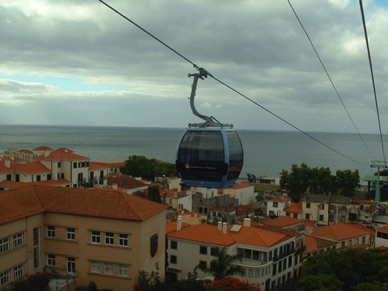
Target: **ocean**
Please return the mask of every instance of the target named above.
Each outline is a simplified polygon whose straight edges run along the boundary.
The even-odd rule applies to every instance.
[[[237,130],[244,147],[244,166],[240,178],[246,177],[248,173],[258,176],[279,176],[282,170],[290,171],[292,165],[305,163],[310,167],[329,167],[333,175],[338,170],[359,169],[361,179],[366,175],[371,175],[375,169],[371,169],[370,164],[372,160],[383,160],[380,136],[376,134],[365,134],[361,136],[368,148],[367,149],[358,134],[308,132],[311,136],[320,141],[320,143],[299,132],[288,131]],[[43,145],[53,148],[66,147],[93,160],[104,161],[125,160],[132,155],[139,155],[174,163],[177,144],[185,128],[149,128],[127,127],[46,126],[36,125],[0,125],[0,152],[10,149],[31,149]],[[388,136],[384,136],[384,144],[386,144]],[[329,149],[321,144],[322,143],[335,150]]]

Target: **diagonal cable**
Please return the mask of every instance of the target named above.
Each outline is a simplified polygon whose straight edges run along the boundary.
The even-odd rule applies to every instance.
[[[199,67],[183,55],[171,47],[139,25],[133,21],[111,6],[106,3],[102,0],[97,0],[125,19],[131,23],[157,41],[195,67],[199,71],[204,74],[211,77],[216,81],[228,88],[239,95],[243,97],[252,103],[261,108],[272,115],[290,126],[310,138],[327,148],[347,159],[360,164],[367,165],[349,157],[329,146],[324,143],[308,133],[304,131],[273,112],[258,103],[232,87],[220,80],[215,77],[204,69]]]
[[[367,32],[363,7],[362,0],[359,0],[360,7],[364,32],[367,50],[368,56],[369,64],[371,75],[375,103],[378,121],[381,142],[383,157],[384,161],[386,161],[384,147],[383,138],[382,134],[380,117],[378,104],[374,76],[370,51]]]
[[[355,123],[350,114],[334,83],[323,62],[314,45],[309,35],[301,21],[290,1],[291,0],[287,0],[292,10],[300,25],[307,37],[317,57],[327,76],[332,86],[343,106],[346,112],[356,131],[364,145],[367,150],[371,156],[375,159],[373,154],[372,153],[364,140],[355,124]]]

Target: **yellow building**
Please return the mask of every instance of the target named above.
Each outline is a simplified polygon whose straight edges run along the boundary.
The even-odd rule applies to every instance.
[[[162,277],[165,264],[165,212],[166,206],[114,190],[107,190],[38,186],[34,185],[0,192],[0,290],[18,278],[38,272],[47,272],[53,275],[52,286],[61,290],[73,290],[75,286],[86,285],[91,281],[95,281],[99,289],[108,288],[116,291],[123,290],[131,290],[139,271],[144,270],[148,272],[159,270]]]

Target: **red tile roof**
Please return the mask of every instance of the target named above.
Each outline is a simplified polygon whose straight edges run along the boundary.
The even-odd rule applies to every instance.
[[[0,192],[0,224],[2,224],[32,215],[44,212],[55,212],[76,215],[97,217],[140,221],[145,220],[165,210],[167,206],[127,194],[114,190],[104,190],[60,187],[42,186],[33,185]]]
[[[13,171],[20,173],[36,174],[51,173],[51,170],[49,169],[40,162],[38,161],[34,161],[36,162],[32,162],[24,164],[12,164],[11,168],[12,168]]]
[[[258,246],[269,247],[289,238],[287,235],[262,229],[257,227],[248,227],[242,226],[238,232],[232,232],[231,229],[233,225],[228,226],[226,234],[224,234],[222,230],[219,230],[217,226],[205,224],[199,224],[177,231],[169,233],[167,237],[198,242],[223,246],[229,246],[238,243]]]
[[[0,186],[6,187],[9,188],[18,188],[31,185],[37,185],[56,186],[65,186],[71,184],[71,182],[66,179],[60,179],[58,180],[50,180],[35,182],[21,182],[9,181],[5,180],[1,182],[0,181]]]
[[[360,236],[365,235],[374,235],[374,232],[362,225],[350,223],[337,223],[339,224],[334,224],[326,226],[321,226],[313,229],[311,235],[335,240],[340,241]]]
[[[280,195],[275,197],[271,199],[270,200],[270,201],[277,202],[286,202],[291,201],[291,198],[290,198],[286,196]]]
[[[239,184],[235,184],[228,189],[242,189],[246,188],[253,187],[251,184],[245,183],[237,183]]]
[[[269,225],[282,227],[286,227],[294,225],[303,224],[304,222],[303,220],[287,216],[281,216],[264,222],[265,225]]]
[[[308,235],[304,235],[304,240],[306,248],[305,254],[308,254],[319,250],[323,248],[335,246],[336,244],[336,242],[335,242],[321,238],[316,237]]]
[[[50,152],[48,155],[42,154],[35,158],[38,160],[59,161],[88,161],[89,159],[88,157],[82,156],[69,149],[65,148],[60,148]]]
[[[119,187],[127,189],[134,189],[147,187],[147,185],[140,181],[130,176],[123,174],[117,174],[113,175],[109,175],[108,178],[108,185],[118,184],[118,188]]]
[[[290,206],[285,208],[284,211],[287,213],[293,213],[298,214],[302,213],[302,209],[303,203],[301,202],[297,203],[291,203],[291,205]]]
[[[387,233],[388,233],[388,225],[383,225],[385,226],[378,227],[376,230],[380,232]]]

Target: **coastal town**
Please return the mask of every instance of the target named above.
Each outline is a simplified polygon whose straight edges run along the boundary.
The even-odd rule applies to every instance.
[[[300,202],[293,201],[278,185],[278,178],[266,177],[256,180],[240,178],[235,185],[221,189],[183,186],[179,177],[156,177],[152,181],[123,174],[120,169],[125,166],[125,161],[94,161],[67,148],[53,149],[45,146],[35,148],[8,150],[0,155],[0,290],[13,290],[9,287],[18,280],[37,273],[48,274],[50,290],[74,290],[78,286],[86,286],[92,281],[102,290],[132,290],[141,271],[148,273],[157,272],[161,279],[182,280],[194,273],[199,279],[211,282],[216,278],[206,271],[221,250],[240,259],[231,263],[244,271],[230,276],[253,284],[260,290],[285,290],[299,278],[306,258],[319,253],[331,250],[388,248],[388,204],[382,201],[309,193],[304,194]],[[255,186],[259,183],[273,185],[274,190],[264,193],[259,200]],[[158,188],[161,203],[146,199],[150,187]]]

